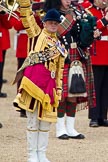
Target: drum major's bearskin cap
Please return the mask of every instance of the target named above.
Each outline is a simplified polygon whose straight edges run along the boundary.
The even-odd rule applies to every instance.
[[[48,21],[56,21],[60,23],[61,21],[60,17],[60,13],[55,9],[52,9],[48,10],[48,11],[43,19],[43,22]]]

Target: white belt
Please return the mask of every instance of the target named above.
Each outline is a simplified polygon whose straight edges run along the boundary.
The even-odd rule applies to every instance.
[[[27,34],[26,30],[20,30],[18,34]]]
[[[27,34],[26,30],[21,30],[15,34],[14,37],[14,47],[13,47],[15,51],[17,49],[18,37],[20,34]]]
[[[106,41],[108,41],[108,36],[101,36],[101,40]]]
[[[2,32],[0,32],[0,37],[2,37]]]

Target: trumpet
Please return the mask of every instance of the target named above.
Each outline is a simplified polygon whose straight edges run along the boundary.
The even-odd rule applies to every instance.
[[[17,0],[0,0],[0,8],[3,8],[1,9],[7,13],[9,13],[9,15],[8,20],[9,20],[11,16],[12,16],[19,20],[19,16],[18,18],[17,14],[16,14],[12,11],[16,11],[19,5],[16,1]]]

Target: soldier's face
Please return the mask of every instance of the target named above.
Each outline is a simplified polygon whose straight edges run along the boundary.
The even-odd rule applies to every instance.
[[[94,4],[100,8],[104,9],[104,8],[108,7],[108,0],[94,0]]]
[[[47,21],[43,23],[44,27],[46,28],[48,32],[53,33],[57,32],[58,26],[59,23],[55,21]]]

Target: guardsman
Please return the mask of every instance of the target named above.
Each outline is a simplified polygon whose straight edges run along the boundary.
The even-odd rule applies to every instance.
[[[0,14],[0,42],[1,40],[0,46],[2,53],[1,55],[0,53],[0,59],[1,57],[0,62],[1,60],[0,65],[0,97],[7,97],[7,94],[2,92],[1,93],[3,81],[3,69],[5,58],[5,54],[7,49],[10,48],[10,40],[8,28],[9,29],[12,27],[8,20],[8,14],[7,14],[3,11],[1,9]]]
[[[20,20],[20,15],[19,11],[15,11],[13,12],[17,15],[18,19],[14,17],[11,16],[10,21],[11,24],[16,31],[15,35],[14,36],[14,49],[16,53],[17,63],[17,70],[21,67],[24,61],[27,56],[28,50],[28,37],[23,25],[21,19]],[[20,111],[20,117],[26,117],[26,115],[25,110],[19,109],[16,110],[19,111]],[[17,91],[18,93],[18,89],[20,85],[21,80],[19,80],[17,84]]]
[[[2,69],[2,75],[3,75],[4,68],[5,64],[6,52],[11,46],[10,41],[10,36],[9,29],[7,29],[4,27],[2,27],[2,43],[3,41],[2,46],[3,51],[1,52],[3,52],[3,56]],[[4,84],[5,82],[6,84],[7,80],[2,78]],[[5,43],[4,44],[4,42],[5,42]],[[2,76],[2,77],[3,77],[4,76]]]
[[[108,108],[108,97],[107,99],[108,93],[108,0],[86,0],[82,5],[88,13],[89,13],[97,18],[97,27],[101,32],[101,36],[100,40],[96,40],[92,45],[90,51],[91,52],[93,69],[95,85],[96,93],[96,107],[91,109],[89,109],[89,117],[91,120],[89,125],[92,127],[104,126],[108,126],[107,114]]]

